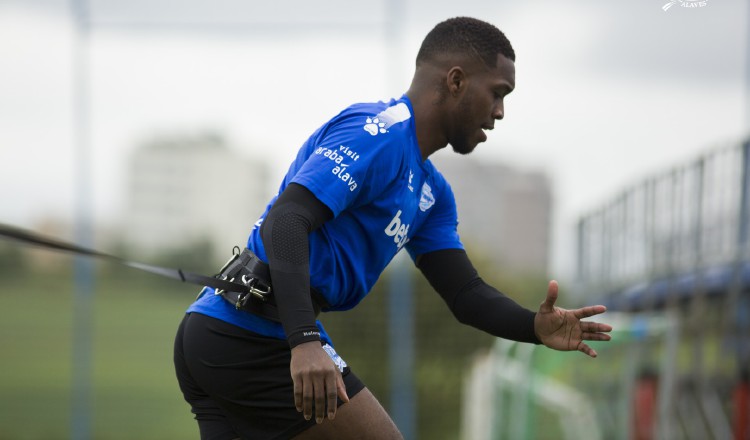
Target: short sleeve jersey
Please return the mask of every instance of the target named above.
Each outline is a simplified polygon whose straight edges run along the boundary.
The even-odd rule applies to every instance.
[[[324,296],[330,305],[325,311],[350,309],[360,302],[371,289],[387,265],[401,249],[405,248],[413,259],[422,254],[443,249],[463,249],[457,230],[456,204],[450,186],[429,160],[423,160],[417,142],[412,105],[405,95],[396,101],[352,105],[323,125],[303,144],[279,188],[279,195],[291,182],[304,186],[331,210],[335,217],[310,234],[310,284]],[[218,296],[204,294],[187,310],[203,313],[265,335],[282,338],[286,337],[280,324],[237,310]],[[263,260],[268,261],[260,234],[260,225],[278,196],[271,201],[251,232],[246,245]]]

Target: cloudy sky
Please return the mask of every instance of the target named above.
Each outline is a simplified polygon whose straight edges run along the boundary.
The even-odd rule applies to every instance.
[[[507,34],[517,52],[517,90],[506,100],[506,117],[472,156],[547,172],[556,188],[555,265],[563,272],[572,256],[572,235],[575,218],[607,201],[629,184],[717,147],[737,142],[748,130],[747,96],[748,2],[744,0],[707,0],[704,7],[687,8],[684,0],[663,11],[668,0],[589,1],[577,0],[510,0],[302,1],[180,0],[90,0],[87,78],[94,211],[97,222],[114,222],[122,211],[125,178],[122,165],[136,144],[154,136],[215,130],[224,133],[238,151],[270,161],[279,176],[302,141],[325,120],[352,102],[384,99],[402,94],[409,86],[414,57],[424,35],[435,23],[452,16],[471,15],[494,23]],[[73,218],[75,194],[74,175],[80,170],[74,145],[74,54],[78,45],[70,2],[57,0],[0,0],[0,221],[32,228],[43,217]]]

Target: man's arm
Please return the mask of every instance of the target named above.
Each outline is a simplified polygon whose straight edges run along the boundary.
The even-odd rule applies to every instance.
[[[541,303],[539,312],[535,313],[522,307],[486,283],[479,277],[464,250],[448,249],[428,253],[417,257],[417,265],[433,287],[444,299],[453,313],[460,322],[470,325],[496,336],[521,342],[542,343],[548,347],[564,351],[576,350],[595,358],[597,354],[584,340],[609,341],[611,326],[599,323],[582,321],[582,319],[605,312],[606,308],[600,305],[571,310],[562,309],[554,305],[557,299],[558,289],[556,280],[550,282],[545,300]]]
[[[293,348],[301,343],[320,340],[310,293],[309,266],[309,234],[332,217],[330,210],[302,185],[290,184],[280,195],[262,223],[260,233],[266,251],[275,299],[279,308],[279,313],[290,347]]]
[[[294,384],[294,397],[297,410],[304,413],[306,419],[310,420],[314,401],[316,422],[321,423],[327,410],[329,419],[333,419],[337,408],[336,399],[338,395],[344,401],[348,401],[343,380],[330,357],[322,349],[310,292],[309,265],[309,234],[333,217],[331,210],[303,186],[291,183],[280,195],[264,220],[260,231],[268,260],[273,290],[281,321],[291,348],[292,357],[290,371]]]
[[[483,281],[470,261],[465,251],[460,249],[446,249],[421,255],[417,261],[417,265],[431,285],[441,296],[459,322],[469,325],[496,336],[522,342],[541,343],[535,334],[534,327],[535,313],[519,305],[514,301]]]

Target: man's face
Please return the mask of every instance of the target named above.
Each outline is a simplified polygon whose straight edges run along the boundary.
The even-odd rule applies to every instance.
[[[483,65],[480,69],[467,73],[467,87],[457,104],[453,120],[452,129],[448,140],[455,152],[462,154],[468,154],[474,150],[478,144],[487,140],[486,130],[490,130],[494,128],[495,121],[504,118],[504,98],[515,89],[515,68],[513,62],[502,55],[498,55],[497,66],[493,68],[489,68]]]

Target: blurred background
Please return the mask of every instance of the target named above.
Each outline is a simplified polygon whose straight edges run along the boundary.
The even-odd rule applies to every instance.
[[[408,88],[421,39],[438,21],[464,14],[489,21],[505,32],[516,50],[517,88],[506,100],[506,117],[474,153],[462,158],[445,149],[431,158],[453,186],[459,204],[459,232],[483,278],[529,308],[536,309],[551,277],[561,281],[560,307],[604,302],[611,310],[600,319],[617,327],[612,343],[597,346],[598,360],[499,340],[459,324],[406,258],[398,257],[358,309],[322,318],[340,353],[387,408],[408,439],[637,438],[750,439],[750,245],[747,232],[750,225],[750,3],[743,0],[636,0],[625,2],[444,0],[279,2],[132,0],[0,0],[0,222],[145,262],[213,274],[246,235],[276,189],[299,145],[321,124],[351,103],[399,97]],[[197,439],[197,427],[177,387],[171,364],[173,332],[199,289],[121,267],[0,241],[0,439]]]

